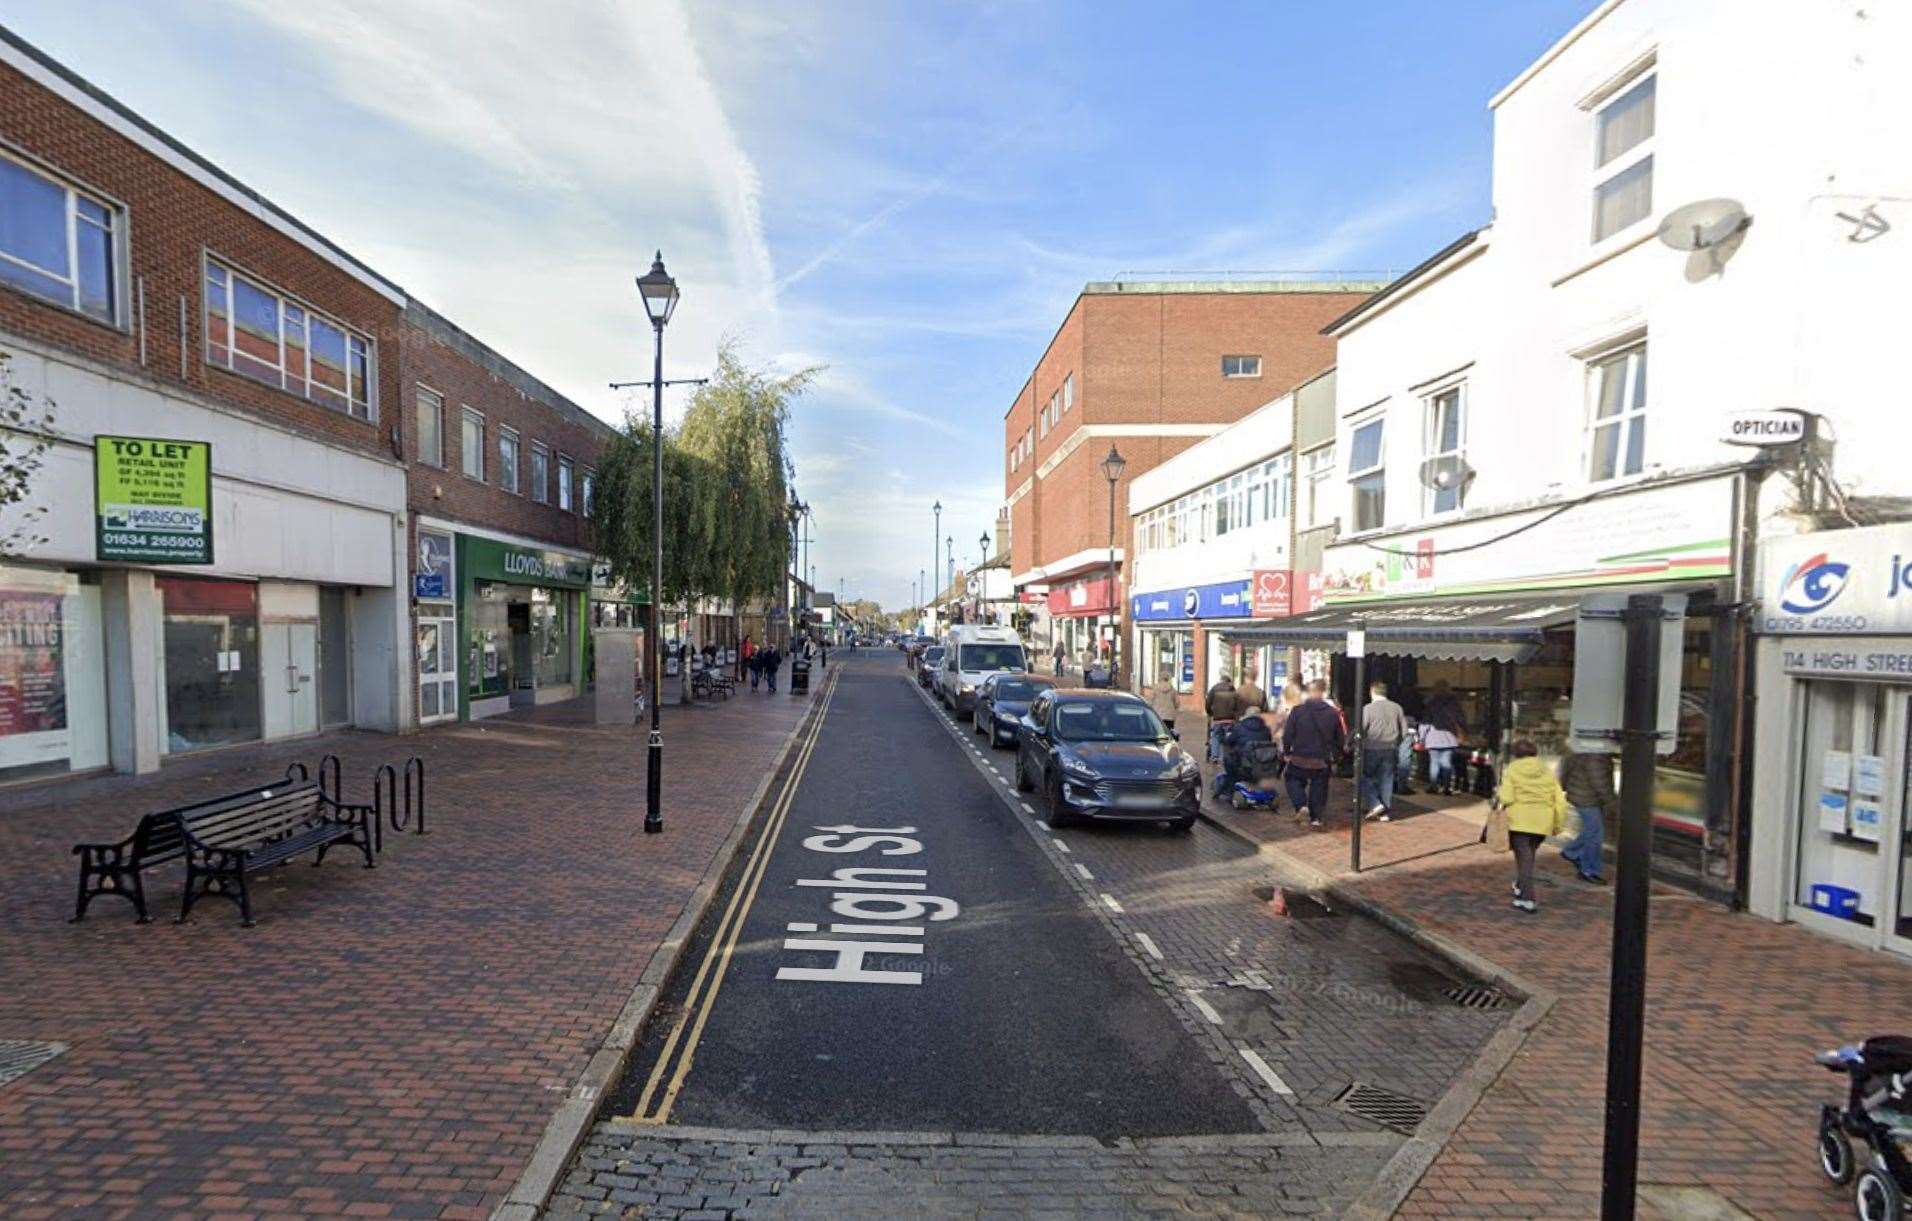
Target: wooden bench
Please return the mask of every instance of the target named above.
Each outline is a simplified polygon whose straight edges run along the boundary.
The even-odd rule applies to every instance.
[[[231,899],[239,906],[244,927],[253,926],[246,876],[314,850],[319,864],[330,846],[343,842],[360,848],[367,868],[375,868],[373,807],[338,803],[315,783],[291,780],[261,786],[142,817],[132,834],[118,843],[77,844],[73,851],[82,858],[75,921],[82,920],[92,897],[115,893],[134,903],[140,924],[149,922],[141,875],[147,869],[184,858],[187,879],[178,920],[183,922],[197,898],[208,893]]]

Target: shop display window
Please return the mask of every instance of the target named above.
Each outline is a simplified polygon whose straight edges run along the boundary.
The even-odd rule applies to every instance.
[[[261,699],[257,586],[248,582],[160,576],[157,581],[164,618],[161,653],[166,710],[165,748],[168,753],[182,753],[257,739],[261,736]]]
[[[101,593],[93,575],[0,565],[0,782],[63,774],[106,766],[108,759]]]

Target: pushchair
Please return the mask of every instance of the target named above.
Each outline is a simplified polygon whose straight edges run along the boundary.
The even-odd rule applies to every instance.
[[[1907,1196],[1912,1193],[1912,1171],[1903,1142],[1912,1139],[1912,1036],[1880,1036],[1819,1054],[1816,1061],[1831,1071],[1846,1073],[1850,1082],[1845,1106],[1823,1105],[1818,1140],[1821,1167],[1829,1179],[1840,1186],[1854,1182],[1854,1212],[1863,1221],[1902,1221]],[[1865,1145],[1864,1162],[1855,1154],[1854,1137]]]
[[[1223,740],[1223,777],[1230,806],[1237,810],[1257,809],[1273,811],[1279,807],[1279,790],[1277,784],[1283,765],[1282,757],[1265,722],[1259,716],[1247,715],[1237,721]]]

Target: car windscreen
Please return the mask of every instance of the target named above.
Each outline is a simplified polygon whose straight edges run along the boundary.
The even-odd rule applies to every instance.
[[[1026,662],[1020,644],[996,644],[978,643],[961,645],[959,655],[959,669],[967,672],[1011,670],[1019,671],[1025,668]]]
[[[1157,715],[1147,705],[1123,701],[1073,701],[1057,704],[1054,721],[1056,736],[1064,740],[1082,742],[1109,741],[1155,741],[1167,735]]]
[[[932,662],[940,662],[943,658],[946,651],[944,647],[940,646],[936,646],[926,649],[924,655],[925,660]]]
[[[997,679],[993,687],[993,697],[999,702],[1027,702],[1033,699],[1036,693],[1052,685],[1026,679]]]

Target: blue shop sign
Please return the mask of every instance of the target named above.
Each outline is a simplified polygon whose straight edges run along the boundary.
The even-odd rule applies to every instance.
[[[1242,618],[1252,617],[1251,580],[1243,579],[1233,581],[1139,594],[1132,596],[1132,618],[1137,621]]]

